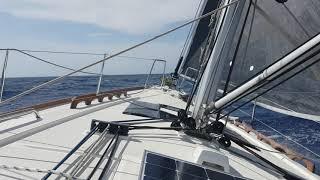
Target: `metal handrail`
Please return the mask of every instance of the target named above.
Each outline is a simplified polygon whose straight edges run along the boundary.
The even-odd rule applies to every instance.
[[[34,87],[12,97],[0,102],[0,105],[16,100],[30,93],[49,85],[53,84],[66,78],[77,73],[96,65],[103,62],[119,56],[123,54],[153,41],[169,34],[189,25],[193,23],[202,19],[210,17],[217,12],[230,7],[231,6],[237,6],[237,5],[240,0],[236,0],[234,1],[224,5],[194,19],[192,19],[188,21],[159,34],[149,38],[134,45],[129,47],[109,56],[109,57],[101,59],[76,70],[76,71],[71,72],[53,79],[49,81]],[[8,50],[6,49],[0,49],[1,50]]]
[[[239,109],[238,110],[244,114],[249,115],[247,116],[251,116],[252,119],[250,120],[256,121],[260,123],[266,127],[267,127],[277,133],[281,136],[297,145],[301,147],[305,150],[309,152],[319,158],[320,158],[320,155],[316,153],[308,148],[301,144],[284,134],[272,127],[265,123],[261,120],[253,116],[255,115],[253,114],[255,111],[256,106],[253,107],[253,112],[251,114],[243,110]]]
[[[70,52],[46,51],[28,50],[12,49],[8,49],[10,48],[6,49],[0,49],[0,51],[5,51],[6,53],[4,62],[2,70],[2,74],[0,94],[0,102],[2,101],[6,76],[6,68],[8,63],[9,57],[9,51],[15,51],[29,56],[30,57],[40,61],[54,65],[58,67],[70,70],[74,72],[75,70],[71,68],[65,67],[61,65],[53,63],[49,61],[42,59],[30,54],[24,52],[36,52],[57,53],[71,54],[86,55],[99,55],[101,54],[91,53]],[[101,62],[102,66],[101,67],[100,73],[91,73],[90,71],[90,74],[99,75],[99,81],[98,79],[96,94],[99,94],[100,92],[101,85],[103,80],[103,75],[105,61]],[[131,58],[144,60],[156,62],[160,62],[164,63],[163,75],[163,79],[165,75],[166,61],[162,59],[157,59],[143,58],[128,56],[122,56],[120,57],[127,58]],[[152,67],[146,81],[145,82],[145,86],[148,84],[149,78],[151,75],[153,67]],[[107,54],[105,53],[103,58],[107,58]],[[161,83],[161,88],[163,85],[163,80]],[[88,72],[82,71],[79,72],[87,73]],[[1,118],[1,113],[0,116]]]
[[[106,61],[114,57],[116,57],[141,46],[167,35],[180,29],[202,19],[209,17],[219,11],[235,5],[236,6],[240,0],[236,0],[232,2],[231,2],[220,7],[203,15],[196,18],[188,21],[180,25],[170,29],[169,30],[159,34],[147,39],[147,40],[140,42],[128,48],[122,50],[114,54],[113,54],[106,58],[104,58],[93,63],[87,65],[77,70],[59,77],[58,77],[47,82],[34,87],[19,94],[0,102],[0,105],[3,104],[13,101],[24,96],[28,94],[44,87],[55,83],[66,78],[67,77],[93,66],[94,66],[104,61]]]
[[[166,61],[164,60],[158,59],[154,59],[153,63],[151,67],[148,75],[146,79],[144,87],[146,88],[148,87],[148,83],[150,79],[154,66],[156,62],[160,62],[163,63],[163,70],[161,83],[160,87],[162,88],[164,84],[165,73],[166,65]]]
[[[0,100],[0,102],[2,101],[4,88],[5,79],[6,73],[6,69],[9,56],[9,52],[10,51],[6,50],[6,53],[4,62],[2,71],[1,84]]]
[[[98,83],[97,88],[96,94],[98,95],[100,91],[101,83],[103,78],[103,74],[105,62],[104,60],[101,64],[102,64],[100,74]],[[104,54],[104,58],[108,57],[107,56],[107,54]]]
[[[37,120],[41,120],[41,118],[37,110],[36,110],[32,108],[27,108],[29,109],[25,109],[14,111],[9,112],[5,113],[1,113],[0,116],[0,123],[2,123],[11,119],[22,116],[29,114],[34,113],[37,119]]]
[[[180,74],[181,78],[182,76],[181,84],[180,82],[179,89],[180,89],[185,81],[185,79],[186,79],[190,80],[194,82],[196,80],[194,80],[190,77],[188,76],[188,72],[191,70],[196,72],[197,74],[199,71],[200,70],[190,67],[188,67],[185,72],[184,75],[181,76]]]

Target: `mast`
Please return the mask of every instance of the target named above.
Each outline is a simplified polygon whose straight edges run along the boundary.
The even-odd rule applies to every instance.
[[[230,48],[237,30],[237,27],[240,21],[243,10],[247,1],[241,0],[237,3],[237,6],[231,6],[221,11],[221,14],[217,23],[217,31],[221,30],[217,36],[216,42],[214,46],[207,66],[203,74],[203,77],[200,82],[198,90],[192,115],[194,119],[198,120],[201,116],[204,105],[214,100],[218,86],[218,84],[221,78],[224,63],[220,62],[225,60],[230,52]],[[232,0],[225,0],[223,5],[229,4]]]

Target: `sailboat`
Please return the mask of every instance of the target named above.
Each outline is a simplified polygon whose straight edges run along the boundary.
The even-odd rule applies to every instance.
[[[319,175],[315,173],[315,166],[313,161],[258,132],[231,113],[250,103],[312,120],[317,120],[319,106],[316,98],[309,102],[308,98],[298,104],[292,101],[292,96],[276,91],[292,91],[293,85],[301,86],[298,92],[305,93],[319,89],[320,85],[316,78],[318,62],[320,37],[318,1],[280,0],[203,0],[200,6],[196,18],[129,48],[104,58],[80,69],[70,69],[70,73],[53,79],[14,96],[1,101],[0,105],[5,105],[42,88],[47,87],[79,72],[83,72],[88,68],[101,63],[103,68],[104,62],[191,24],[193,25],[182,55],[174,72],[169,77],[164,74],[160,85],[125,88],[102,92],[98,87],[97,92],[43,103],[1,114],[0,154],[0,179],[121,179],[166,180],[177,179],[181,180],[276,179],[320,179]],[[181,82],[191,82],[192,87],[190,92],[182,91]],[[2,49],[6,52],[5,64],[9,57],[9,51],[27,52],[19,49]],[[4,84],[5,70],[2,75],[2,95]],[[293,84],[290,79],[299,77]],[[100,75],[99,87],[103,77]]]

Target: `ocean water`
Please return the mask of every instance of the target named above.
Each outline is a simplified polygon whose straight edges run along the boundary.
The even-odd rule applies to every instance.
[[[48,101],[81,95],[89,93],[96,93],[99,77],[95,76],[72,76],[52,85],[43,88],[23,97],[18,100],[0,107],[0,112],[11,110],[37,104]],[[35,86],[43,83],[55,78],[56,77],[24,77],[20,78],[7,78],[5,82],[4,92],[3,96],[3,100],[14,96],[31,88]],[[104,76],[101,84],[100,91],[105,91],[115,89],[130,87],[144,86],[148,75],[112,75],[108,76]],[[161,75],[156,74],[151,76],[150,76],[148,84],[152,85],[159,84],[161,79]]]
[[[293,117],[274,112],[257,106],[256,108],[255,119],[251,122],[251,114],[253,105],[249,104],[232,114],[233,116],[237,116],[242,120],[252,125],[257,130],[281,143],[312,160],[316,165],[316,173],[320,175],[320,157],[319,157],[311,152],[320,154],[320,124],[312,121]],[[42,89],[28,95],[16,101],[0,106],[0,111],[3,112],[52,100],[68,97],[72,97],[83,94],[96,92],[98,77],[90,76],[75,76],[73,77],[69,77],[62,81],[51,86]],[[26,77],[22,78],[7,78],[5,84],[3,99],[9,98],[46,81],[53,79],[55,77]],[[145,83],[147,75],[110,75],[108,76],[104,76],[100,91],[129,87],[143,86]],[[149,81],[150,85],[160,84],[161,75],[152,75]]]

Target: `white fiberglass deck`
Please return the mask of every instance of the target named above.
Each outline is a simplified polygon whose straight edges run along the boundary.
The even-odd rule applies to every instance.
[[[0,165],[19,166],[31,168],[48,169],[52,169],[87,133],[90,129],[90,124],[92,119],[108,121],[114,121],[140,119],[143,117],[122,114],[123,110],[130,104],[126,100],[136,100],[154,103],[160,103],[173,106],[180,108],[184,108],[185,102],[177,98],[177,92],[173,91],[169,91],[165,92],[159,89],[149,89],[141,92],[133,93],[124,101],[120,99],[101,103],[96,102],[89,106],[81,105],[76,109],[71,109],[69,104],[45,110],[39,112],[42,120],[37,121],[33,114],[28,115],[15,119],[1,123],[0,130]],[[199,140],[188,136],[181,132],[169,130],[131,130],[127,137],[121,135],[117,149],[111,165],[105,177],[109,179],[117,179],[126,180],[139,178],[143,159],[145,151],[150,151],[186,161],[196,163],[195,151],[200,149],[209,150],[227,156],[230,167],[229,173],[241,177],[246,177],[252,179],[280,179],[280,175],[267,168],[270,167],[233,143],[231,147],[227,150],[220,148],[217,144]],[[87,142],[57,170],[85,180],[101,156],[108,143],[113,135],[107,135],[105,139],[101,141],[100,152],[92,155],[93,158],[79,167],[77,173],[72,173],[73,169],[83,154],[94,141],[98,138],[99,134],[96,134]],[[279,166],[287,169],[304,177],[317,179],[318,177],[309,172],[302,166],[290,160],[285,156],[278,153],[260,152],[262,156],[267,158]],[[31,172],[0,169],[0,179],[40,179],[46,174]],[[271,148],[266,145],[256,140],[253,135],[247,134],[243,131],[230,124],[228,127],[242,136],[250,142],[265,148]],[[138,124],[141,125],[169,127],[171,122],[160,121]],[[92,179],[98,179],[107,159],[101,165],[94,175]],[[59,177],[56,175],[50,175],[51,180]]]

